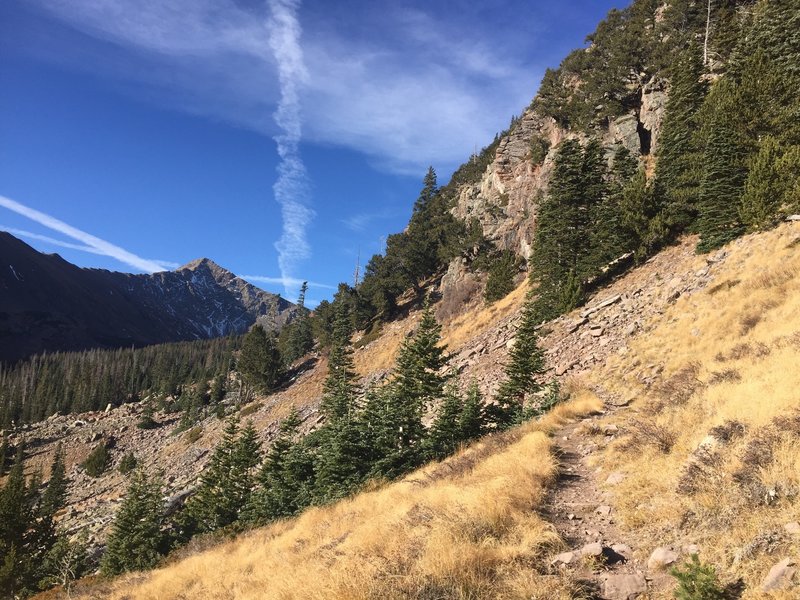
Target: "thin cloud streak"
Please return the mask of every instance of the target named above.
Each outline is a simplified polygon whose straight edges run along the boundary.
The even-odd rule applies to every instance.
[[[330,289],[332,290],[337,289],[336,286],[309,281],[297,278],[293,278],[276,277],[256,275],[242,275],[241,278],[250,281],[287,286],[298,287],[298,288],[305,282],[311,288]]]
[[[95,253],[113,258],[138,270],[150,273],[167,270],[163,265],[157,262],[140,257],[120,247],[67,224],[51,216],[17,202],[4,196],[0,196],[0,205],[41,225],[81,242],[94,249]]]
[[[420,176],[429,164],[455,166],[474,149],[490,142],[494,134],[508,124],[507,118],[529,103],[544,67],[519,60],[521,43],[509,35],[493,36],[478,24],[466,27],[408,7],[406,3],[381,6],[355,31],[340,27],[326,18],[314,21],[315,11],[310,9],[301,53],[296,0],[271,0],[270,35],[265,35],[261,11],[234,0],[140,0],[134,3],[119,0],[30,0],[53,15],[94,38],[109,41],[131,52],[121,63],[104,63],[103,70],[116,76],[136,80],[145,97],[193,114],[210,116],[273,136],[276,125],[269,122],[267,106],[274,105],[278,95],[303,104],[303,140],[353,149],[370,157],[372,166],[391,172]],[[48,60],[70,62],[81,69],[82,61],[57,53]],[[276,90],[272,78],[263,76],[277,65],[281,90]],[[291,124],[279,110],[281,126]]]
[[[0,231],[5,231],[15,236],[30,239],[41,241],[56,246],[80,251],[93,254],[105,256],[105,252],[99,250],[90,246],[71,243],[40,234],[2,225],[0,225]],[[149,259],[163,267],[170,269],[175,269],[181,265],[176,262],[157,259]]]
[[[299,144],[301,137],[299,86],[308,78],[299,41],[301,30],[296,14],[299,2],[292,0],[270,0],[269,45],[278,67],[280,87],[280,99],[273,118],[283,133],[274,137],[280,159],[278,178],[273,188],[275,198],[281,207],[283,226],[282,236],[275,244],[285,295],[290,295],[297,287],[286,283],[293,279],[293,273],[300,262],[310,257],[311,251],[306,236],[306,230],[316,213],[306,205],[309,195],[306,170],[299,153]]]

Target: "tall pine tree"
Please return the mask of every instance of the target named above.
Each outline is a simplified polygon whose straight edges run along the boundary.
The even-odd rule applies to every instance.
[[[669,227],[677,231],[692,227],[698,215],[699,188],[702,175],[702,141],[699,134],[700,124],[700,110],[707,92],[706,84],[700,79],[703,73],[701,49],[691,44],[680,56],[673,70],[663,126],[659,141],[656,169],[657,192],[664,207],[666,221]]]

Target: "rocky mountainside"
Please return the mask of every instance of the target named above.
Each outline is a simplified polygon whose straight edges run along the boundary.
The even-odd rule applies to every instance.
[[[579,130],[571,130],[558,124],[554,118],[542,115],[532,105],[517,119],[507,133],[500,138],[493,159],[478,182],[462,186],[459,191],[453,214],[463,220],[478,219],[485,237],[501,249],[511,250],[526,259],[530,258],[536,221],[537,199],[546,194],[552,173],[558,145],[566,139],[574,138],[585,140],[590,135]],[[646,163],[657,149],[667,98],[667,81],[658,75],[645,83],[632,85],[631,91],[638,99],[635,106],[622,115],[608,119],[607,125],[597,132],[610,158],[615,144],[623,146],[635,157]],[[544,142],[542,157],[535,157],[537,141]]]
[[[83,269],[69,263],[59,256],[40,253],[9,234],[0,232],[0,344],[0,361],[14,361],[42,351],[76,350],[97,347],[118,347],[207,338],[245,332],[257,320],[268,328],[277,329],[291,320],[295,312],[294,305],[280,297],[257,288],[207,259],[196,260],[174,271],[137,275],[94,269]]]

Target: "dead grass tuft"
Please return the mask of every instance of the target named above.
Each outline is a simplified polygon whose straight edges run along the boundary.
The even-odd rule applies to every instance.
[[[727,291],[733,288],[742,282],[738,279],[733,279],[731,280],[727,280],[714,285],[707,289],[707,293],[712,296],[723,290]]]
[[[436,310],[436,316],[439,321],[445,323],[463,314],[473,300],[477,297],[482,285],[470,276],[457,283],[445,293]]]
[[[649,447],[653,447],[665,454],[669,453],[676,441],[677,435],[668,428],[658,424],[651,420],[635,420],[630,423],[630,428],[631,434],[622,445],[625,450],[640,452]]]
[[[715,385],[720,383],[741,381],[741,375],[736,369],[726,369],[719,372],[715,372],[711,374],[708,384],[711,385]]]
[[[654,387],[654,391],[657,397],[665,403],[673,405],[681,405],[686,403],[699,388],[703,386],[703,383],[698,377],[700,370],[700,365],[697,361],[692,361],[680,369],[670,377]]]

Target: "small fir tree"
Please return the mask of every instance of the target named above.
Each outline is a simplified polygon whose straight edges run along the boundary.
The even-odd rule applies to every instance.
[[[93,449],[82,464],[88,475],[95,478],[99,477],[106,471],[111,459],[110,454],[105,439]]]
[[[130,571],[151,569],[158,563],[162,556],[164,538],[162,533],[163,513],[162,483],[160,477],[151,478],[142,470],[137,470],[131,477],[127,493],[115,517],[105,553],[101,561],[101,572],[108,577]]]
[[[282,376],[282,362],[273,333],[268,333],[259,325],[255,325],[244,337],[237,365],[239,371],[245,383],[253,389],[263,392],[271,392],[276,388]]]
[[[454,452],[463,439],[459,421],[464,411],[464,403],[455,385],[451,383],[445,390],[444,399],[438,408],[436,415],[425,440],[425,455],[428,460],[439,460],[448,456]]]
[[[521,320],[516,332],[515,341],[509,353],[509,360],[505,368],[504,378],[495,397],[495,403],[487,407],[490,419],[498,429],[505,429],[521,421],[526,398],[539,391],[541,386],[536,379],[545,371],[544,356],[537,343],[538,336],[535,328],[537,324],[535,300],[530,296],[522,309]]]
[[[40,509],[43,514],[52,516],[63,507],[66,499],[67,491],[67,480],[63,456],[63,450],[61,444],[56,447],[56,452],[50,470],[50,477],[46,488],[42,496]]]

